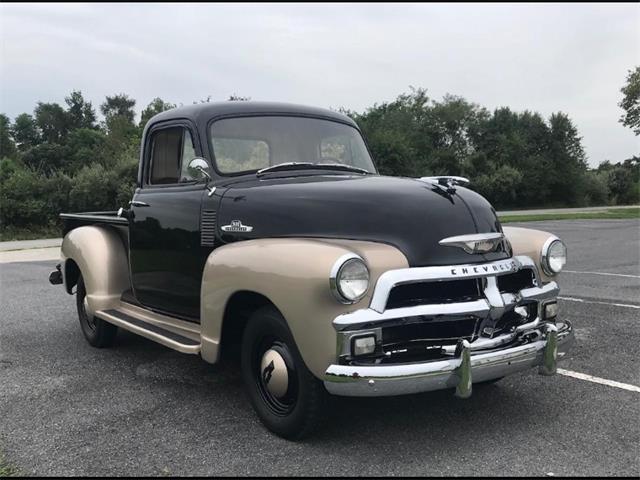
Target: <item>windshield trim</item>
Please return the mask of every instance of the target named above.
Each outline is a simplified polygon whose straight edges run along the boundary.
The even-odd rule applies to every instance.
[[[275,112],[271,113],[259,112],[255,113],[237,113],[221,115],[216,116],[209,119],[206,125],[206,140],[213,169],[218,176],[224,178],[231,178],[250,174],[254,174],[260,169],[252,169],[229,173],[226,173],[219,170],[215,156],[213,145],[213,137],[211,134],[211,129],[214,123],[221,120],[232,118],[263,117],[293,117],[315,119],[328,121],[345,125],[354,129],[359,133],[364,144],[371,161],[374,171],[369,173],[379,175],[378,169],[366,140],[362,132],[357,124],[346,121],[333,117],[313,114],[313,115],[296,112]],[[333,171],[337,173],[341,173],[338,169]],[[344,173],[348,174],[349,173],[346,169]]]

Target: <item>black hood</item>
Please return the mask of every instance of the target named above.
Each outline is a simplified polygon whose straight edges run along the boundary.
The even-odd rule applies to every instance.
[[[220,232],[224,241],[231,241],[271,237],[304,237],[349,239],[379,242],[395,246],[405,255],[411,267],[481,262],[509,258],[504,250],[482,255],[467,254],[461,248],[438,245],[441,239],[452,236],[477,233],[500,232],[501,227],[493,208],[485,199],[473,191],[458,186],[455,194],[448,194],[438,187],[415,179],[371,175],[365,176],[342,175],[338,174],[256,179],[231,185],[222,198],[218,221],[220,227],[239,221],[244,225],[254,227],[251,232]]]

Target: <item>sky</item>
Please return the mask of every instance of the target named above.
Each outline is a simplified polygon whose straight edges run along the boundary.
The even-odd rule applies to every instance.
[[[12,118],[23,112],[31,113],[37,101],[62,103],[71,90],[80,90],[97,108],[107,95],[123,92],[136,99],[138,113],[155,97],[180,105],[203,99],[224,100],[233,93],[256,100],[281,101],[359,111],[394,98],[414,86],[426,88],[431,98],[440,99],[449,92],[491,109],[504,106],[520,111],[537,111],[546,117],[559,110],[568,114],[578,127],[591,166],[604,160],[621,161],[640,152],[640,139],[618,121],[623,112],[618,106],[628,70],[640,64],[640,4],[162,4],[75,4],[0,4],[0,110]]]

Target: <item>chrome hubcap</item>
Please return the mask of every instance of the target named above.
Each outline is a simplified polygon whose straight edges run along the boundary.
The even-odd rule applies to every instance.
[[[285,361],[279,352],[273,349],[269,349],[263,354],[260,366],[260,372],[262,381],[269,393],[278,398],[283,398],[287,392],[289,384],[289,376],[287,367]]]

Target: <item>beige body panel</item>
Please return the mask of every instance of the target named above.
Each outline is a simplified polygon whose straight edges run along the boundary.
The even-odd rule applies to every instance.
[[[556,236],[548,232],[526,228],[514,227],[503,227],[504,234],[511,244],[513,249],[513,255],[524,255],[528,256],[535,261],[537,269],[541,278],[544,283],[554,280],[557,276],[551,277],[545,273],[541,266],[541,255],[542,249],[546,241],[551,237],[555,238]]]
[[[343,240],[324,240],[284,238],[243,241],[218,248],[209,256],[204,269],[201,294],[202,356],[206,361],[213,363],[218,359],[223,319],[228,301],[235,292],[248,291],[258,293],[269,299],[279,310],[285,318],[307,367],[321,379],[327,367],[335,361],[337,338],[332,322],[336,316],[368,306],[373,288],[378,278],[384,271],[408,267],[407,258],[394,247],[379,243]],[[370,287],[365,297],[354,305],[340,304],[332,294],[329,281],[331,269],[336,261],[346,253],[356,253],[364,259],[370,270]]]
[[[129,273],[126,250],[117,232],[108,227],[90,226],[83,226],[72,230],[64,237],[61,248],[61,259],[63,276],[65,287],[69,284],[66,277],[67,261],[71,259],[78,265],[86,286],[88,309],[89,313],[119,307],[121,294],[129,287]]]

